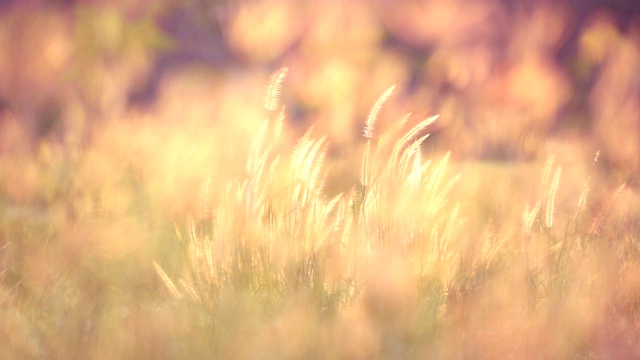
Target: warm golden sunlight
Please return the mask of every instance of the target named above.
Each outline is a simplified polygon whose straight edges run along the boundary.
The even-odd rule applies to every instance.
[[[9,359],[640,359],[640,10],[640,2],[594,0],[331,0],[47,1],[0,1],[0,354]]]

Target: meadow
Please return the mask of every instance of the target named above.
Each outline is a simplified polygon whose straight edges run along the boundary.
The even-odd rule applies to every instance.
[[[52,358],[393,359],[617,359],[640,357],[640,200],[636,175],[640,159],[639,96],[640,32],[637,22],[620,23],[616,13],[596,8],[580,26],[569,5],[503,8],[500,2],[426,1],[395,7],[384,1],[328,1],[323,8],[297,1],[209,2],[195,1],[154,6],[147,4],[42,5],[34,8],[6,4],[0,23],[0,46],[10,56],[0,62],[0,356],[10,359]]]

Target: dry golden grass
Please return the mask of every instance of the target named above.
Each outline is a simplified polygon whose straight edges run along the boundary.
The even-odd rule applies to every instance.
[[[146,3],[53,7],[32,18],[19,2],[1,15],[0,44],[10,56],[0,58],[0,349],[6,358],[336,358],[357,359],[380,358],[639,358],[639,248],[640,200],[637,195],[636,106],[637,25],[621,31],[610,17],[599,13],[576,34],[576,58],[558,59],[572,13],[561,5],[537,5],[509,16],[500,2],[426,1],[328,1],[321,6],[292,0],[206,3],[198,0],[160,5],[141,18]],[[150,103],[132,101],[148,72],[159,83]],[[156,75],[150,65],[163,58],[161,48],[185,62]],[[161,33],[166,30],[184,37],[169,51]],[[289,64],[269,77],[265,70],[278,63]]]
[[[362,358],[371,357],[475,356],[490,358],[505,354],[525,358],[543,355],[550,358],[585,357],[601,348],[591,346],[599,316],[610,310],[601,291],[608,280],[611,256],[628,245],[615,245],[613,252],[595,235],[589,221],[603,221],[611,206],[596,214],[588,205],[588,182],[575,206],[559,206],[562,190],[561,167],[551,156],[542,169],[542,180],[532,208],[523,203],[523,216],[493,220],[487,224],[473,218],[487,200],[481,192],[472,195],[479,204],[470,204],[450,191],[465,177],[450,175],[448,153],[439,162],[422,161],[421,146],[428,136],[423,132],[436,120],[434,116],[407,129],[408,116],[400,118],[396,125],[380,135],[374,135],[376,115],[391,93],[390,87],[375,104],[364,126],[365,140],[360,179],[349,191],[327,199],[323,190],[326,174],[325,138],[314,139],[311,130],[299,139],[290,156],[273,152],[277,138],[273,122],[282,116],[273,110],[251,146],[245,177],[229,183],[227,196],[209,212],[189,223],[186,237],[179,232],[185,253],[182,270],[172,279],[155,263],[157,272],[174,300],[206,317],[205,325],[234,338],[245,331],[269,332],[267,341],[261,335],[244,343],[251,349],[268,348],[274,358],[306,356]],[[227,339],[216,336],[208,338],[213,352],[219,356],[239,355]],[[221,321],[229,310],[241,318],[242,325]],[[280,86],[283,70],[273,76],[270,87]],[[229,305],[229,301],[243,300],[242,309]],[[493,222],[500,222],[501,233],[495,233]],[[621,192],[620,188],[611,199],[611,204]],[[278,101],[267,97],[267,105]],[[334,337],[336,332],[350,341]],[[293,331],[304,324],[305,331]]]
[[[256,91],[252,101],[264,110],[248,109],[265,117],[241,148],[225,153],[202,132],[210,124],[195,120],[177,125],[168,119],[151,123],[143,118],[108,122],[99,127],[91,146],[79,152],[66,144],[43,143],[34,157],[14,146],[10,157],[3,157],[3,191],[1,256],[3,344],[14,358],[50,357],[215,357],[334,358],[473,357],[490,358],[502,356],[564,358],[598,356],[611,353],[634,357],[637,282],[633,274],[638,265],[635,235],[638,203],[632,190],[622,185],[607,192],[596,162],[582,167],[559,157],[525,164],[456,162],[447,152],[425,156],[430,129],[440,120],[435,116],[416,122],[409,113],[378,130],[380,112],[393,97],[391,87],[374,104],[363,124],[363,139],[345,171],[355,175],[352,185],[344,185],[351,174],[341,176],[325,136],[312,127],[293,144],[288,140],[286,114],[279,98],[287,68],[272,75],[266,94]],[[328,184],[331,172],[341,185]]]

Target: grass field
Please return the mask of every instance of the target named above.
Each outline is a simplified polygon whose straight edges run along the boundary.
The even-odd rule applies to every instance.
[[[556,56],[569,10],[550,4],[536,6],[529,15],[504,15],[492,1],[480,2],[460,13],[461,1],[425,1],[423,6],[390,7],[386,1],[328,1],[326,7],[300,6],[296,1],[251,2],[227,9],[218,34],[203,36],[198,25],[213,32],[208,15],[223,6],[194,0],[187,5],[142,6],[151,15],[130,20],[127,5],[75,5],[56,11],[46,8],[32,20],[18,5],[0,16],[0,48],[7,48],[11,61],[0,61],[0,359],[640,359],[640,200],[636,175],[640,161],[636,69],[640,62],[637,26],[622,32],[609,15],[598,13],[576,33],[575,56],[559,65]],[[133,98],[157,51],[189,52],[182,45],[223,42],[232,60],[218,68],[203,62],[171,70],[163,77],[150,105]],[[150,18],[168,15],[187,18],[169,26],[185,44],[172,44]],[[72,12],[72,32],[64,26],[68,20],[66,11]],[[510,31],[491,26],[496,18]],[[289,65],[269,74],[275,63]],[[493,49],[499,39],[503,58]],[[30,56],[45,47],[43,58]]]
[[[327,139],[311,128],[291,146],[282,145],[285,111],[278,101],[286,69],[272,76],[264,111],[266,119],[252,139],[236,145],[233,154],[216,154],[216,132],[203,133],[202,124],[161,124],[144,122],[105,124],[89,148],[80,153],[66,147],[43,144],[32,157],[4,158],[2,222],[2,341],[9,357],[174,358],[568,358],[631,357],[637,354],[638,294],[637,198],[625,185],[609,190],[597,163],[566,163],[552,155],[542,161],[520,163],[451,161],[449,153],[424,155],[430,127],[439,120],[434,116],[422,121],[403,116],[384,131],[377,131],[376,120],[393,87],[379,97],[363,126],[364,141],[346,160],[327,154]]]

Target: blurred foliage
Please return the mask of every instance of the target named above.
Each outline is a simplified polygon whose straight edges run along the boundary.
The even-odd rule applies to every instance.
[[[638,173],[640,162],[640,5],[632,1],[580,0],[547,1],[461,0],[330,0],[319,2],[292,0],[43,1],[0,2],[0,347],[8,358],[309,358],[516,357],[637,358],[639,316]],[[269,73],[282,66],[290,68],[280,98],[284,108],[263,109]],[[431,134],[427,140],[394,150],[395,139],[434,113],[441,117],[423,130]],[[375,113],[370,107],[394,83],[395,92]],[[371,112],[378,116],[364,140],[362,128]],[[276,121],[282,121],[279,141],[268,140]],[[260,247],[266,235],[279,240],[274,248]],[[179,297],[166,288],[167,280],[176,282]],[[333,241],[311,247],[321,235]]]
[[[317,124],[330,134],[334,148],[345,149],[357,138],[358,130],[354,121],[389,83],[396,83],[404,95],[392,105],[403,111],[417,108],[444,115],[437,136],[439,149],[452,149],[454,156],[510,160],[533,159],[540,154],[546,137],[576,130],[603,150],[603,157],[622,169],[620,177],[628,176],[637,169],[636,145],[621,149],[611,149],[609,132],[618,133],[638,112],[632,107],[605,98],[635,98],[635,74],[617,75],[606,68],[633,69],[637,66],[637,7],[621,2],[542,2],[531,7],[527,1],[503,2],[497,0],[467,1],[328,1],[321,5],[292,0],[217,1],[186,1],[148,2],[34,3],[5,5],[2,37],[7,56],[1,67],[3,108],[28,126],[33,141],[51,132],[80,131],[79,137],[87,137],[86,127],[102,118],[120,118],[141,106],[146,110],[160,106],[162,93],[183,70],[202,65],[212,74],[239,71],[265,74],[280,64],[292,68],[291,90],[287,97],[294,123]],[[597,125],[612,117],[619,118],[620,125],[611,127]],[[600,90],[616,88],[619,95]]]

